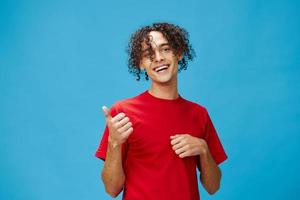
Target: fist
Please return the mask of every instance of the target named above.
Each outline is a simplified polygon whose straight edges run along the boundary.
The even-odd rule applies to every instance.
[[[114,147],[120,145],[126,141],[129,136],[133,131],[132,124],[130,120],[125,114],[126,113],[118,113],[116,116],[112,117],[110,113],[110,111],[107,107],[103,106],[103,108],[102,108],[106,118],[106,122],[109,130],[109,136],[108,140],[113,146]]]
[[[181,158],[187,157],[190,156],[203,155],[207,153],[208,149],[208,147],[206,141],[200,138],[195,137],[188,134],[177,134],[175,135],[170,137],[171,141],[172,148],[177,155]]]

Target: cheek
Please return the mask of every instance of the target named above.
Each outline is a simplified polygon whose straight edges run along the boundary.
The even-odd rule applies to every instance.
[[[151,62],[147,60],[143,60],[140,62],[140,66],[139,64],[140,68],[148,69],[146,68],[149,68],[151,66]]]
[[[151,69],[151,64],[153,63],[149,62],[144,62],[143,65],[143,67],[148,73]]]

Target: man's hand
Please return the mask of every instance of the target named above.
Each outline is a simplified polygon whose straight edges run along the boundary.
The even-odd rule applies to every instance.
[[[106,118],[106,122],[109,130],[109,136],[108,141],[115,147],[125,142],[129,136],[133,131],[132,124],[130,121],[130,120],[124,113],[120,113],[113,117],[111,116],[110,111],[106,106],[103,106],[102,108],[104,112]]]
[[[112,197],[116,197],[122,190],[124,186],[125,180],[125,175],[123,170],[122,161],[122,151],[121,144],[125,142],[133,130],[132,125],[128,117],[126,117],[124,113],[120,113],[113,117],[111,116],[110,111],[107,107],[103,106],[102,108],[105,115],[106,119],[107,126],[109,130],[108,142],[108,146],[107,150],[106,157],[102,172],[102,179],[105,186],[106,192],[112,196]]]
[[[195,137],[188,134],[177,134],[175,135],[170,137],[171,141],[172,148],[179,157],[182,158],[190,156],[203,155],[207,154],[208,150],[208,147],[206,141],[200,138]]]
[[[196,156],[196,155],[200,156],[199,163],[200,168],[198,169],[201,171],[200,175],[200,179],[202,184],[209,194],[213,194],[219,189],[220,185],[221,175],[221,171],[211,155],[207,144],[205,140],[192,136],[188,134],[178,134],[170,137],[172,147],[176,154],[181,158],[192,156]]]

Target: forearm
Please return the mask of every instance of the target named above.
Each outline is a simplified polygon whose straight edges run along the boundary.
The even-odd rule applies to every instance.
[[[221,171],[216,163],[212,157],[209,151],[210,150],[206,150],[201,156],[200,154],[200,171],[201,171],[200,175],[200,179],[202,184],[209,194],[214,194],[218,190],[220,186],[221,176]]]
[[[191,156],[199,156],[199,160],[198,167],[200,171],[200,178],[201,182],[204,187],[208,192],[208,193],[213,194],[219,189],[221,177],[221,171],[211,155],[206,141],[200,138],[194,137],[188,134],[177,134],[170,137],[171,141],[172,148],[179,157],[183,158]]]
[[[109,194],[113,197],[115,197],[122,191],[125,180],[125,176],[122,165],[122,156],[121,145],[118,145],[114,147],[113,145],[109,143],[105,162],[103,167],[102,174],[102,179],[105,186],[106,192]]]

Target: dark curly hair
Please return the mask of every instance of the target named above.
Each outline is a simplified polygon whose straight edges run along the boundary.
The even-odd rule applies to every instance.
[[[139,66],[140,61],[142,57],[142,44],[144,41],[151,51],[151,46],[149,41],[150,39],[148,34],[152,31],[156,31],[161,32],[168,42],[173,51],[177,55],[181,55],[184,57],[179,62],[179,66],[178,71],[185,70],[187,69],[188,62],[192,60],[195,56],[195,52],[191,45],[189,41],[189,36],[188,32],[184,29],[176,25],[168,23],[154,23],[151,25],[142,27],[132,34],[127,48],[127,52],[129,56],[128,63],[128,68],[129,72],[136,76],[136,80],[140,80],[141,76],[144,75],[146,80],[148,80],[148,75],[143,73],[142,72]]]

